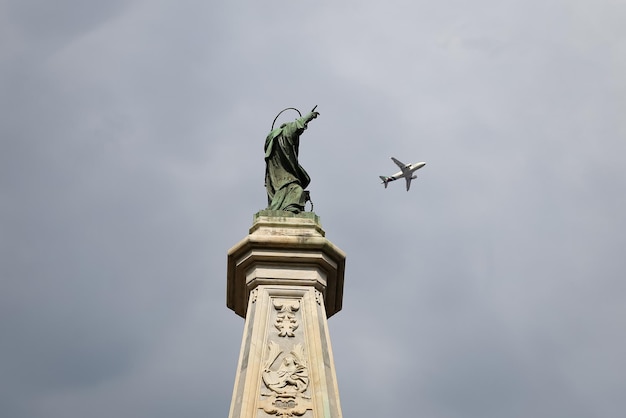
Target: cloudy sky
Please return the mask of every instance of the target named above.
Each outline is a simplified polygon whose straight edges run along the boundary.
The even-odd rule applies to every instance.
[[[626,410],[626,117],[626,2],[622,0],[331,1],[267,0],[242,1],[158,0],[0,0],[0,415],[4,418],[172,418],[228,417],[244,321],[226,308],[226,253],[248,233],[253,214],[265,206],[263,141],[277,112],[286,107],[320,111],[301,140],[301,163],[313,178],[309,189],[328,238],[347,253],[343,310],[329,321],[344,417],[498,418],[613,418]],[[427,161],[408,194],[398,181],[384,190],[377,176],[397,171],[389,156],[408,162]]]

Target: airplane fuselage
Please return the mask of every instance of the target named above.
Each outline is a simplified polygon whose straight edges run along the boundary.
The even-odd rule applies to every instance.
[[[407,177],[407,175],[411,175],[417,170],[423,167],[427,163],[423,162],[417,162],[419,163],[410,164],[406,166],[407,168],[404,172],[402,171],[398,172],[388,178],[394,179],[389,181],[391,181],[396,180],[400,178]],[[414,179],[417,176],[413,176]],[[407,173],[408,171],[408,174],[404,174]]]

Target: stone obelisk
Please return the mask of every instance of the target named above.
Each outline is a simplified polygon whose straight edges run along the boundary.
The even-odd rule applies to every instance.
[[[325,238],[318,216],[311,212],[291,213],[283,211],[262,210],[256,214],[249,235],[228,251],[227,306],[245,319],[245,324],[229,418],[295,417],[314,418],[341,418],[342,414],[328,328],[326,319],[341,310],[345,261],[345,254]]]

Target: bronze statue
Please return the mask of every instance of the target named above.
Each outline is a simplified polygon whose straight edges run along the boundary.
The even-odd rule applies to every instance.
[[[303,190],[310,184],[310,178],[305,170],[300,166],[298,159],[300,135],[307,129],[307,124],[319,115],[315,110],[316,106],[303,118],[298,110],[301,117],[292,122],[282,124],[279,128],[271,130],[266,139],[264,148],[266,165],[265,176],[265,183],[268,199],[268,210],[279,210],[291,212],[296,214],[304,210],[305,203],[310,200],[308,191]]]

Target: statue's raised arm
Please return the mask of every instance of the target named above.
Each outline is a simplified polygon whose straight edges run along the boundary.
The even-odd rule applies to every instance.
[[[297,213],[304,211],[305,202],[309,200],[309,192],[305,190],[310,182],[310,178],[305,170],[300,165],[298,159],[300,135],[307,129],[307,124],[320,114],[315,111],[317,105],[308,113],[292,122],[284,123],[278,128],[272,128],[265,141],[265,161],[266,165],[265,176],[265,183],[268,199],[268,210],[279,210]]]

